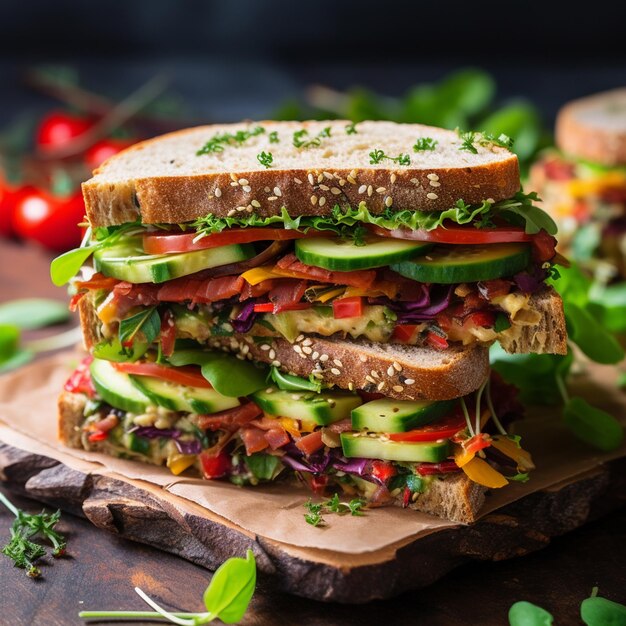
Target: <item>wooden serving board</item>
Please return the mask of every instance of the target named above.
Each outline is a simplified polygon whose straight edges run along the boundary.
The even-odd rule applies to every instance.
[[[577,528],[626,502],[626,458],[615,459],[568,481],[529,495],[486,516],[473,525],[442,529],[417,539],[408,539],[378,551],[355,555],[292,546],[251,534],[201,507],[146,483],[84,473],[71,468],[54,459],[0,443],[0,477],[9,489],[86,518],[96,526],[125,538],[160,548],[212,570],[232,554],[242,554],[248,548],[253,549],[262,576],[273,588],[318,600],[352,603],[364,603],[375,599],[392,597],[404,591],[429,585],[454,568],[473,559],[497,561],[523,555],[547,546],[552,538]]]

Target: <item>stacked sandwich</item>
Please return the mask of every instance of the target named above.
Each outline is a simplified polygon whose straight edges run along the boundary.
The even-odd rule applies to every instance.
[[[561,246],[565,252],[588,267],[604,282],[626,277],[626,89],[619,89],[571,102],[561,109],[557,118],[556,133],[557,150],[548,151],[531,169],[531,184],[541,195],[545,208],[559,224]]]
[[[60,437],[67,445],[166,466],[171,470],[248,485],[275,480],[300,480],[314,490],[363,496],[373,504],[396,503],[464,522],[474,520],[487,489],[526,479],[533,461],[509,426],[521,412],[514,390],[489,373],[488,346],[498,340],[508,352],[566,353],[566,335],[561,299],[546,283],[555,257],[554,223],[520,189],[517,159],[500,139],[475,133],[461,134],[416,124],[325,122],[244,124],[200,127],[139,144],[106,162],[83,187],[90,227],[83,246],[56,259],[51,270],[56,283],[70,280],[73,306],[79,310],[89,356],[73,374],[60,397]]]

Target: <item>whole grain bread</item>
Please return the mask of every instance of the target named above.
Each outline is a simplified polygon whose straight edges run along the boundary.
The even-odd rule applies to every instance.
[[[556,124],[556,144],[566,154],[608,166],[619,166],[626,165],[626,88],[619,88],[572,101],[563,107],[558,114]]]
[[[469,480],[464,473],[455,473],[436,478],[430,483],[427,492],[418,495],[416,500],[410,504],[410,508],[461,523],[471,523],[477,519],[477,515],[484,501],[485,488]],[[85,395],[63,391],[59,397],[58,404],[58,424],[59,438],[64,445],[78,449],[83,449],[83,442],[81,436],[81,425],[83,421],[83,412],[86,401]],[[106,442],[88,443],[90,451],[108,453]],[[392,501],[396,506],[402,506],[402,493]]]
[[[136,144],[106,161],[83,186],[87,215],[92,226],[107,226],[140,220],[145,223],[182,223],[211,214],[221,217],[247,212],[263,216],[278,215],[284,205],[291,215],[329,215],[336,203],[344,208],[364,202],[372,213],[379,213],[388,208],[430,211],[450,208],[459,198],[469,203],[477,203],[490,198],[496,201],[511,197],[520,188],[518,158],[506,149],[493,144],[473,143],[476,153],[461,149],[462,141],[456,132],[415,124],[398,124],[390,122],[363,122],[356,125],[354,133],[349,133],[347,121],[267,122],[204,126],[172,133]],[[264,132],[239,141],[218,140],[239,131],[249,132],[260,126]],[[436,142],[434,150],[413,150],[416,140],[429,138]],[[220,151],[196,154],[205,144],[217,137],[213,144]],[[370,152],[381,149],[386,156],[377,163],[371,163]],[[258,158],[262,153],[271,154],[271,164],[266,168]],[[307,132],[300,138],[305,144],[299,148],[294,146],[294,133]],[[408,155],[411,164],[403,165],[396,160],[399,155]]]
[[[473,392],[486,380],[489,370],[488,348],[479,344],[469,347],[452,347],[444,351],[423,347],[404,346],[399,344],[378,344],[366,341],[344,340],[314,336],[302,337],[292,345],[286,339],[269,337],[261,343],[248,335],[237,335],[230,337],[216,337],[209,340],[208,347],[226,351],[247,359],[275,365],[286,372],[305,377],[313,374],[325,383],[347,389],[356,389],[383,393],[389,397],[408,400],[415,399],[440,400],[456,398]],[[89,296],[84,296],[78,304],[85,348],[89,350],[101,340],[100,324]]]

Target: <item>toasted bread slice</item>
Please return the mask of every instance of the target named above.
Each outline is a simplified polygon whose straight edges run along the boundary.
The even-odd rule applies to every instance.
[[[461,523],[470,523],[476,520],[479,511],[484,501],[485,488],[469,480],[465,474],[457,473],[434,478],[426,492],[417,495],[417,499],[409,504],[410,508]],[[84,419],[83,412],[86,401],[86,396],[63,391],[59,397],[58,404],[58,427],[60,441],[69,447],[83,449],[83,441],[81,435],[81,425]],[[106,453],[110,452],[106,442],[87,443],[89,450]],[[402,494],[394,500],[393,504],[402,506]]]
[[[557,117],[556,128],[556,144],[566,154],[608,166],[617,166],[626,165],[626,88],[620,88],[572,101],[561,109]]]
[[[224,217],[248,211],[261,216],[280,215],[283,205],[291,215],[329,215],[334,206],[356,206],[364,200],[372,213],[379,213],[388,208],[428,211],[448,209],[459,199],[475,204],[489,198],[497,201],[511,197],[520,188],[518,159],[502,146],[473,144],[477,153],[461,149],[462,141],[455,132],[416,124],[398,124],[390,122],[364,122],[356,125],[356,133],[348,134],[346,121],[306,122],[268,122],[205,126],[172,133],[136,145],[107,160],[83,186],[87,215],[92,226],[107,226],[140,220],[145,223],[184,223],[209,214]],[[218,152],[196,154],[211,138],[252,130],[259,125],[264,131],[239,142],[216,142]],[[415,151],[413,147],[419,138],[430,138],[437,142],[434,150]],[[300,141],[314,140],[314,145],[294,146],[294,132],[307,131]],[[258,159],[264,151],[273,158],[269,167],[264,167]],[[370,152],[381,149],[386,156],[373,164]],[[408,155],[411,164],[403,165],[394,160],[400,155]]]

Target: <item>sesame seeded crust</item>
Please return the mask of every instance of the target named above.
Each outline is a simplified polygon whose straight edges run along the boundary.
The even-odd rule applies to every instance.
[[[496,146],[477,146],[477,155],[459,149],[461,142],[455,132],[416,124],[397,124],[390,122],[364,122],[357,125],[357,134],[347,135],[345,121],[327,122],[259,122],[267,132],[247,139],[240,145],[224,145],[224,152],[196,155],[197,151],[215,134],[253,128],[257,123],[199,127],[173,133],[137,144],[106,161],[83,186],[87,215],[92,226],[107,226],[140,220],[144,223],[184,223],[209,214],[223,217],[245,212],[263,216],[278,215],[284,205],[291,215],[329,215],[336,204],[344,208],[364,202],[374,215],[387,209],[432,211],[450,208],[459,199],[476,204],[488,198],[497,201],[511,197],[520,188],[518,158],[506,149]],[[325,127],[331,127],[331,136],[322,139],[319,146],[295,148],[292,143],[293,133],[304,128],[313,138]],[[385,158],[378,164],[370,164],[369,151],[382,148],[390,157],[408,153],[412,162],[407,167]],[[439,143],[433,151],[414,152],[412,146],[419,137],[431,137]],[[271,152],[274,156],[272,168],[262,168],[256,157],[262,151]],[[269,132],[278,132],[280,143],[269,143]]]
[[[556,128],[556,145],[566,154],[608,166],[626,166],[626,88],[620,88],[573,101],[561,108],[557,117]]]

